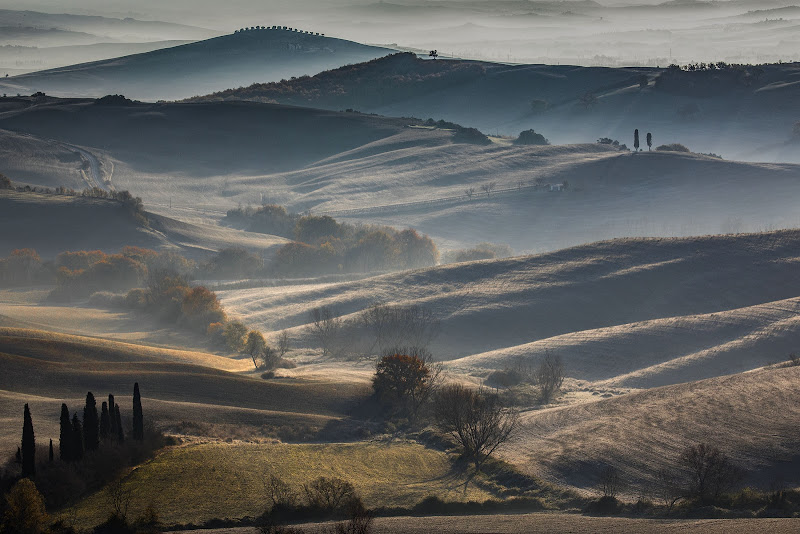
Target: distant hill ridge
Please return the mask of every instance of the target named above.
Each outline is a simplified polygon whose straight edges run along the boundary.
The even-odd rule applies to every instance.
[[[375,47],[304,31],[284,30],[267,30],[246,30],[206,40],[144,53],[42,71],[16,76],[3,81],[0,91],[16,94],[40,91],[57,96],[97,97],[117,93],[140,100],[173,100],[249,84],[255,81],[278,80],[315,73],[345,64],[362,62],[391,53],[390,49]]]

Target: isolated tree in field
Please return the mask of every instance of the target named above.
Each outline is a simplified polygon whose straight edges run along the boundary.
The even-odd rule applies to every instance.
[[[120,443],[124,443],[124,429],[122,425],[120,410],[119,405],[115,405],[115,414],[116,438]]]
[[[83,424],[84,446],[86,451],[96,451],[99,447],[99,418],[97,410],[95,398],[91,392],[87,393],[83,416]]]
[[[311,324],[307,327],[309,331],[316,339],[323,351],[323,356],[328,356],[338,352],[338,340],[343,323],[342,319],[326,306],[314,308],[310,311]]]
[[[277,341],[277,353],[280,358],[282,358],[286,355],[290,348],[290,340],[288,332],[286,330],[282,330],[278,336]]]
[[[132,438],[137,441],[142,441],[144,437],[144,433],[143,414],[140,391],[138,382],[134,384],[133,405]]]
[[[103,401],[101,407],[100,421],[99,430],[99,435],[101,440],[107,440],[110,436],[110,429],[111,421],[107,402]]]
[[[81,423],[76,411],[73,415],[72,422],[72,442],[71,447],[72,461],[79,461],[83,459],[84,454],[83,431]]]
[[[648,151],[650,151],[652,149],[653,141],[652,133],[649,133],[648,131],[646,138],[647,145],[648,147]]]
[[[639,131],[637,128],[634,133],[634,146],[635,152],[639,151],[640,144],[639,137]]]
[[[498,396],[483,389],[473,390],[461,385],[451,385],[442,388],[435,400],[435,413],[437,427],[443,432],[450,434],[463,448],[465,458],[474,464],[476,471],[480,471],[482,465],[496,450],[509,440],[517,429],[519,424],[519,414],[515,411],[506,409]]]
[[[729,457],[723,453],[718,448],[701,443],[697,445],[687,447],[680,456],[679,462],[687,474],[687,489],[690,496],[705,504],[713,503],[725,492],[730,491],[744,477],[741,469],[731,461]]]
[[[435,60],[438,58],[438,54],[439,55],[437,50],[431,50],[429,53],[429,57],[431,57]]]
[[[470,201],[474,197],[475,193],[476,192],[474,187],[472,187],[465,189],[464,193]]]
[[[260,365],[260,362],[267,348],[267,344],[263,335],[257,331],[250,331],[247,336],[244,348],[244,351],[251,356],[255,368],[258,369]]]
[[[21,447],[21,455],[22,477],[32,477],[35,473],[35,450],[36,448],[34,430],[29,406],[26,402],[24,406],[24,416]]]
[[[546,404],[550,402],[558,392],[563,384],[564,376],[563,363],[559,356],[547,353],[538,367],[534,374],[536,382],[540,389],[541,395],[541,401]]]
[[[491,192],[495,189],[496,185],[496,182],[491,182],[481,185],[481,190],[487,194],[487,198],[489,197]]]
[[[61,408],[60,421],[59,446],[59,456],[62,462],[69,462],[73,460],[72,448],[72,426],[67,405],[63,403]]]
[[[441,367],[433,364],[431,354],[424,350],[401,350],[382,357],[376,365],[376,372],[373,378],[373,387],[376,397],[395,413],[410,417],[412,422],[416,421],[420,409],[431,396],[438,384],[441,372]]]
[[[48,522],[48,518],[43,497],[31,480],[24,478],[16,483],[5,497],[5,511],[2,518],[3,532],[18,534],[39,534],[43,533]]]

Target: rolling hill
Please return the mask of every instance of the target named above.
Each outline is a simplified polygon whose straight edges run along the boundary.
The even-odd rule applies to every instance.
[[[628,239],[596,243],[536,256],[448,265],[350,282],[274,288],[237,289],[219,292],[225,308],[269,332],[289,327],[302,340],[310,308],[324,305],[349,318],[376,302],[416,304],[431,308],[441,320],[441,333],[432,346],[433,352],[454,371],[482,378],[492,369],[536,364],[548,351],[562,356],[568,377],[609,387],[653,387],[750,370],[787,359],[800,327],[796,318],[798,287],[793,278],[800,235],[796,230],[769,233],[672,239]],[[305,343],[316,347],[307,337]]]
[[[170,103],[150,104],[125,101],[67,100],[39,97],[5,99],[0,106],[0,126],[7,150],[0,149],[0,168],[14,180],[32,185],[82,187],[90,179],[142,197],[148,210],[168,217],[213,224],[237,205],[278,203],[295,212],[310,211],[356,222],[409,226],[432,236],[443,250],[488,241],[506,243],[519,253],[546,251],[615,237],[678,236],[760,231],[798,226],[800,213],[792,199],[800,192],[800,167],[793,164],[764,164],[730,161],[700,154],[658,151],[633,154],[606,144],[523,146],[495,137],[489,145],[462,141],[451,125],[428,125],[419,120],[249,102]],[[549,191],[559,184],[569,184],[565,191]]]
[[[0,190],[0,224],[7,228],[16,228],[0,241],[0,256],[7,256],[13,249],[34,248],[43,258],[50,258],[66,250],[101,250],[115,252],[128,245],[156,249],[173,249],[189,257],[203,258],[222,248],[239,245],[264,255],[287,240],[278,237],[237,231],[217,226],[181,222],[162,216],[146,214],[150,222],[146,226],[121,203],[113,200],[61,195]]]
[[[417,58],[412,54],[398,54],[359,65],[346,66],[308,78],[260,84],[225,91],[192,100],[243,100],[270,101],[335,109],[352,108],[365,112],[396,116],[432,117],[474,126],[486,132],[513,135],[532,127],[558,144],[592,142],[601,137],[615,138],[631,146],[633,129],[652,132],[657,144],[680,142],[699,152],[711,152],[735,159],[799,162],[792,130],[798,114],[798,64],[781,64],[692,71],[675,71],[663,68],[618,68],[541,65],[514,65],[456,60],[429,61]]]
[[[356,63],[389,54],[391,50],[299,31],[258,29],[243,31],[206,40],[144,53],[64,67],[15,76],[2,81],[0,91],[12,94],[20,93],[29,94],[39,91],[58,96],[81,97],[99,97],[109,94],[121,94],[139,100],[174,100],[265,80],[277,80],[311,74],[350,63]]]

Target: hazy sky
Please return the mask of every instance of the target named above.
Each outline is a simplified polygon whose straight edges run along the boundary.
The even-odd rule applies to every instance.
[[[432,2],[421,0],[393,0],[381,4],[372,0],[140,0],[134,3],[128,0],[0,0],[0,7],[62,13],[89,14],[176,22],[227,32],[252,25],[285,25],[370,44],[391,45],[417,50],[437,49],[444,55],[498,61],[537,63],[567,63],[585,65],[664,65],[674,62],[686,63],[697,61],[760,62],[800,60],[800,8],[772,14],[751,12],[797,4],[798,0],[733,0],[729,2],[699,3],[691,0],[673,1],[660,8],[645,7],[664,3],[658,0],[583,2],[527,2],[523,0],[447,0]],[[176,38],[166,33],[162,38],[166,40]]]

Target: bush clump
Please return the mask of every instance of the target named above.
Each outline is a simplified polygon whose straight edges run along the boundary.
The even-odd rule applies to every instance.
[[[536,132],[532,129],[530,129],[520,133],[518,138],[514,142],[515,144],[520,145],[537,145],[539,146],[548,145],[551,143],[541,134]]]

